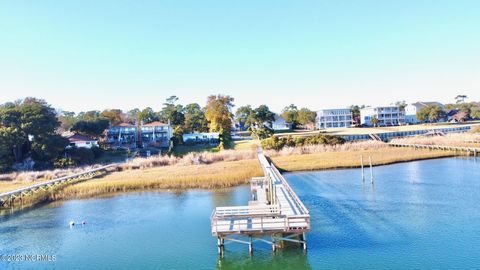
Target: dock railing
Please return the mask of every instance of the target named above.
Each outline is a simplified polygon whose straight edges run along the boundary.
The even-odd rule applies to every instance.
[[[211,216],[212,234],[216,236],[220,235],[239,234],[252,234],[266,232],[306,232],[310,230],[310,216],[308,210],[275,166],[268,161],[261,151],[258,151],[258,158],[266,176],[253,178],[251,182],[251,188],[254,199],[246,206],[216,207],[213,211]],[[276,190],[279,186],[287,193],[286,195],[293,205],[282,205]],[[267,199],[264,201],[256,201],[255,192],[262,192]],[[290,209],[293,207],[300,211],[289,211],[283,207]],[[287,214],[283,213],[281,209],[286,210]],[[290,213],[295,212],[295,214]]]
[[[435,150],[454,151],[465,152],[469,155],[474,154],[472,155],[476,157],[479,152],[480,154],[480,148],[476,147],[453,146],[445,145],[435,145],[421,144],[389,143],[390,146],[395,147],[410,147],[416,149],[424,149]]]

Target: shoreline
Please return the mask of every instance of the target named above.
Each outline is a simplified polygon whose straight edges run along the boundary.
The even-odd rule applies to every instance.
[[[263,175],[256,159],[249,159],[236,161],[224,161],[205,165],[175,165],[115,172],[93,179],[67,186],[61,186],[55,189],[38,193],[22,200],[22,209],[33,207],[40,204],[77,199],[84,199],[108,197],[135,192],[179,192],[198,189],[211,191],[240,186],[249,184],[251,178]],[[368,155],[372,156],[373,166],[379,166],[423,160],[454,157],[459,155],[449,151],[414,150],[405,148],[394,148],[387,147],[383,148],[363,150],[327,152],[295,155],[274,156],[270,158],[282,173],[289,173],[305,171],[315,171],[349,169],[360,168],[360,155],[364,155],[364,160]]]

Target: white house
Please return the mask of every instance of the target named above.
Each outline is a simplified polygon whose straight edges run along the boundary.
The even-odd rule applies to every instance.
[[[275,120],[271,123],[264,123],[264,125],[274,130],[275,131],[282,131],[291,130],[292,128],[292,124],[285,121],[285,119],[278,114],[275,114],[274,119]]]
[[[444,109],[444,105],[438,102],[416,102],[411,104],[410,104],[405,107],[405,119],[406,123],[413,124],[417,124],[421,122],[417,119],[417,112],[418,112],[423,108],[427,106],[439,106],[443,111]]]
[[[218,143],[219,141],[219,133],[217,132],[211,132],[209,133],[189,133],[183,134],[183,142],[186,143]]]
[[[75,135],[72,135],[67,138],[69,141],[69,147],[86,148],[98,147],[98,141],[89,137],[84,136],[77,134],[73,134]]]
[[[380,106],[376,107],[367,107],[360,110],[361,125],[373,126],[371,120],[374,118],[378,119],[378,126],[392,126],[401,125],[405,123],[405,115],[404,111],[400,110],[400,107],[396,106]]]
[[[336,128],[340,128],[351,127],[353,123],[353,117],[352,113],[350,109],[323,109],[317,111],[316,124],[317,129]]]

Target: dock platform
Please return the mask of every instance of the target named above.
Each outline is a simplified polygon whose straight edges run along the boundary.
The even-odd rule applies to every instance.
[[[211,229],[212,235],[218,237],[218,251],[220,255],[224,253],[225,241],[235,242],[249,245],[249,252],[253,253],[253,241],[261,241],[272,245],[272,250],[275,251],[278,247],[282,247],[284,242],[292,242],[300,244],[306,252],[307,245],[305,235],[310,229],[310,213],[278,170],[264,155],[260,148],[257,153],[259,161],[264,173],[264,177],[256,177],[251,180],[251,194],[252,198],[246,206],[217,207],[213,212],[211,218]]]

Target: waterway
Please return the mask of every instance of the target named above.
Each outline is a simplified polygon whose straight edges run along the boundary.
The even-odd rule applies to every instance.
[[[215,206],[244,205],[250,197],[248,186],[218,191],[193,190],[179,193],[162,192],[129,193],[112,197],[58,202],[0,217],[0,269],[296,269],[480,269],[480,169],[480,161],[464,158],[449,158],[397,164],[373,168],[374,181],[372,185],[368,169],[362,182],[360,169],[286,173],[286,178],[310,211],[312,219],[312,231],[307,235],[309,251],[305,255],[300,248],[289,248],[272,254],[271,247],[261,242],[254,243],[254,255],[250,258],[247,246],[236,244],[227,245],[225,258],[218,258],[215,238],[210,234],[210,216]],[[17,254],[16,260],[36,258],[37,261],[5,262]],[[69,220],[86,221],[85,225],[68,226]]]

